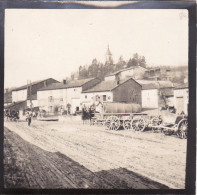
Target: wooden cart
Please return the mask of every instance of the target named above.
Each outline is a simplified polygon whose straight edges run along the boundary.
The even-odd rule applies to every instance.
[[[169,135],[176,134],[179,138],[184,139],[182,138],[187,138],[188,124],[187,117],[183,115],[178,115],[171,113],[170,113],[167,111],[163,111],[162,113],[161,111],[161,116],[157,117],[155,117],[152,119],[152,123],[148,126],[150,126],[154,129],[158,129],[162,131],[165,135]]]
[[[107,129],[112,130],[117,130],[122,127],[127,130],[129,129],[137,131],[143,131],[151,122],[151,121],[148,115],[143,113],[105,113],[101,114],[99,113],[95,113],[95,117],[93,119],[93,124],[102,125],[107,127]]]

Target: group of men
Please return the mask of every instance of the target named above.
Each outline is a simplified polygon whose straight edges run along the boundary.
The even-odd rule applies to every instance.
[[[17,121],[19,118],[19,112],[14,110],[12,110],[4,109],[4,118],[5,116],[8,122],[8,120],[13,121],[11,120]]]
[[[85,124],[89,119],[90,122],[90,126],[92,123],[92,119],[94,116],[95,110],[94,106],[90,106],[89,108],[84,104],[82,108],[82,116],[83,124]]]

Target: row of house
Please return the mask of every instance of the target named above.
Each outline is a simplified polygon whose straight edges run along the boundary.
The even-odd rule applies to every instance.
[[[173,106],[174,105],[179,114],[182,110],[187,114],[188,100],[188,85],[174,87],[171,81],[142,80],[140,75],[143,71],[133,67],[118,71],[105,77],[106,78],[102,81],[98,78],[85,79],[81,80],[76,80],[68,82],[65,80],[61,83],[51,78],[44,80],[32,83],[31,88],[31,94],[26,85],[23,86],[12,91],[12,104],[17,104],[24,105],[27,107],[37,107],[51,113],[62,110],[68,110],[71,114],[81,110],[83,104],[92,104],[96,99],[102,102],[115,102],[136,103],[140,104],[144,108],[158,108],[165,105]]]
[[[13,90],[6,93],[4,93],[4,107],[9,109],[16,110],[24,110],[28,108],[29,107],[38,107],[37,94],[37,90],[44,87],[52,84],[53,83],[60,83],[57,80],[50,78],[46,79],[37,81],[31,83],[31,85],[25,85],[12,89]]]

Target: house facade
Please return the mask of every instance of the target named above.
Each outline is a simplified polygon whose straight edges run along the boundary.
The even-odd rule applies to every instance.
[[[86,90],[94,86],[99,83],[100,83],[101,80],[97,78],[92,78],[94,79],[87,79],[77,80],[71,81],[67,83],[65,81],[62,83],[55,83],[50,86],[39,89],[37,93],[38,104],[39,108],[44,110],[50,113],[60,112],[62,110],[72,114],[76,112],[81,110],[81,103],[80,105],[81,95],[83,90]]]
[[[142,85],[142,108],[159,108],[167,105],[169,106],[173,106],[173,91],[174,87],[172,82],[168,81],[159,81],[141,80],[135,80]]]
[[[180,114],[183,111],[187,116],[188,112],[189,96],[189,94],[188,83],[184,83],[186,84],[182,84],[178,86],[174,89],[174,104],[176,109],[176,113]]]
[[[51,78],[43,80],[39,81],[36,81],[31,83],[31,94],[30,91],[30,86],[25,85],[17,88],[12,91],[12,102],[24,101],[28,99],[29,98],[30,100],[30,94],[33,95],[35,95],[37,92],[37,90],[45,86],[47,86],[53,83],[57,83],[58,81]]]
[[[129,68],[123,69],[121,70],[113,73],[105,77],[106,82],[107,81],[112,80],[121,80],[132,77],[134,79],[140,79],[142,78],[144,74],[147,69],[140,66],[134,66]]]
[[[127,79],[117,81],[111,80],[103,81],[94,87],[88,90],[82,92],[81,103],[81,104],[85,104],[90,105],[98,101],[102,103],[107,102],[113,102],[132,103],[136,103],[141,105],[141,85],[131,78]]]
[[[172,73],[170,68],[150,68],[146,70],[144,76],[144,78],[152,80],[164,80],[168,81],[171,80]]]

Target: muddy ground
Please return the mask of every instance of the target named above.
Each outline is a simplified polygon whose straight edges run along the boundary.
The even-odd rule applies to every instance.
[[[160,133],[146,132],[134,132],[130,130],[111,131],[107,130],[103,127],[91,126],[87,124],[83,125],[80,121],[71,121],[54,122],[38,121],[33,121],[29,128],[26,122],[5,122],[4,135],[5,133],[4,144],[4,151],[5,155],[4,162],[4,184],[6,188],[48,188],[52,189],[57,188],[119,188],[147,189],[184,188],[185,186],[186,150],[186,140],[179,139],[173,136],[166,136]]]

